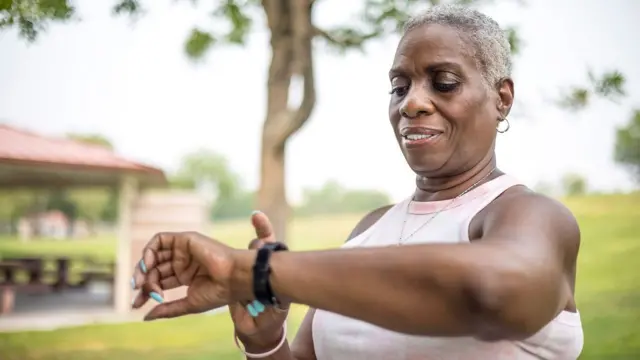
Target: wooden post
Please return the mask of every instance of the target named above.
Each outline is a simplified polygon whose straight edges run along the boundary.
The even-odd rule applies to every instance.
[[[132,224],[132,212],[134,203],[138,193],[138,182],[136,178],[130,175],[126,175],[122,177],[120,185],[119,202],[118,238],[116,264],[116,269],[114,289],[114,303],[116,312],[122,314],[127,313],[131,311],[131,303],[132,291],[130,281],[133,271],[131,266],[133,254],[131,252]]]

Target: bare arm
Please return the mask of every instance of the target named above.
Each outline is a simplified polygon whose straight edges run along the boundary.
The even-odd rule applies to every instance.
[[[275,253],[272,258],[272,285],[277,294],[292,301],[362,320],[389,329],[409,334],[439,336],[475,336],[488,339],[519,338],[530,336],[549,322],[571,299],[567,265],[575,261],[579,242],[579,231],[574,218],[564,206],[550,199],[531,193],[521,193],[496,200],[483,220],[481,239],[470,244],[432,244],[377,248],[362,248],[304,252]],[[246,284],[247,296],[251,294],[250,275],[255,253],[246,251],[239,255],[239,265],[235,275],[236,281]]]
[[[307,312],[299,328],[295,338],[290,347],[286,343],[282,349],[267,359],[276,360],[316,360],[316,356],[314,346],[312,334],[312,325],[315,312],[315,308],[310,308]],[[392,206],[387,206],[375,210],[365,216],[355,227],[349,236],[348,241],[364,232],[378,220]],[[254,352],[264,352],[266,349],[260,349]]]

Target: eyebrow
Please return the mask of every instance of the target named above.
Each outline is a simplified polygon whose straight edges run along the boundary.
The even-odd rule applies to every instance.
[[[425,68],[429,71],[433,71],[441,68],[448,67],[453,68],[461,72],[462,67],[459,63],[451,61],[442,61],[430,64]],[[401,76],[407,76],[407,71],[403,68],[399,66],[395,66],[390,69],[389,74],[389,79],[393,79],[394,77]]]
[[[406,75],[406,71],[400,67],[399,67],[396,66],[391,68],[388,74],[390,80],[396,77],[400,76],[404,76]]]

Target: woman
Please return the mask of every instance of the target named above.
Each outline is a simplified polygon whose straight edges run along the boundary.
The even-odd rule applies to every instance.
[[[159,234],[150,241],[134,274],[135,289],[142,289],[133,304],[140,308],[151,296],[162,302],[162,291],[183,285],[189,286],[187,298],[158,305],[147,315],[148,320],[180,316],[230,304],[237,335],[249,357],[289,360],[394,359],[577,359],[582,347],[583,335],[573,296],[580,234],[575,218],[563,205],[530,190],[496,168],[495,149],[496,134],[509,127],[506,118],[513,103],[514,94],[508,41],[495,21],[476,11],[461,7],[435,7],[409,22],[397,49],[389,75],[391,86],[389,116],[394,133],[409,166],[418,175],[413,196],[395,206],[378,209],[365,216],[353,231],[344,249],[306,252],[289,252],[268,246],[257,250],[237,250],[198,234]],[[286,344],[283,323],[288,302],[311,306],[291,347]],[[275,239],[267,218],[259,212],[252,217],[260,241],[268,243]]]

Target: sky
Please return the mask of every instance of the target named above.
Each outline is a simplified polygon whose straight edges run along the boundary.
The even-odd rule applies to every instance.
[[[267,68],[269,55],[267,30],[258,23],[246,47],[215,47],[202,62],[192,63],[183,52],[184,41],[194,25],[210,26],[206,6],[194,7],[188,1],[156,0],[144,17],[135,22],[110,16],[111,0],[79,1],[80,21],[50,27],[34,44],[28,44],[13,31],[0,33],[0,121],[48,135],[62,135],[69,132],[103,134],[112,140],[121,155],[174,171],[183,155],[203,147],[224,154],[249,189],[258,185],[260,136],[265,109]],[[523,51],[515,59],[514,77],[517,102],[509,118],[512,129],[498,138],[497,155],[499,167],[532,187],[541,182],[556,182],[568,172],[585,175],[591,188],[603,191],[627,190],[634,186],[627,174],[612,161],[615,130],[629,119],[632,107],[640,108],[640,49],[638,45],[640,2],[631,0],[529,0],[524,7],[505,0],[481,9],[504,26],[515,25],[524,41]],[[343,57],[320,46],[316,48],[317,105],[307,125],[290,140],[287,149],[287,186],[290,199],[298,202],[303,188],[320,186],[331,178],[350,188],[383,189],[396,201],[411,195],[415,177],[407,166],[394,139],[387,115],[390,85],[387,76],[398,38],[391,37],[371,43],[364,53],[352,52]],[[596,101],[587,111],[576,114],[559,110],[551,101],[570,85],[585,83],[588,66],[597,73],[619,68],[628,79],[628,97],[617,104],[604,100]],[[315,19],[319,25],[328,25],[353,21],[359,1],[324,0],[318,4]]]

